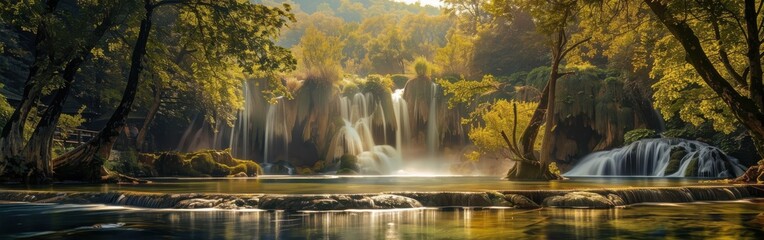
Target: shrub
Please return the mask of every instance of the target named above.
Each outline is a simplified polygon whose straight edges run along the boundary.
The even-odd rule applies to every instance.
[[[417,76],[418,77],[429,77],[431,73],[431,64],[424,58],[422,57],[418,57],[414,62],[414,69]]]

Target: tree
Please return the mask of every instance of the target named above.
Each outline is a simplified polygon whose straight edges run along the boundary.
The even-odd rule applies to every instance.
[[[320,78],[332,82],[338,81],[342,77],[340,61],[342,57],[343,44],[338,37],[331,37],[314,28],[308,28],[300,41],[298,53],[301,65],[307,72],[314,73]]]
[[[410,60],[411,58],[407,49],[404,48],[403,40],[400,34],[400,30],[395,26],[390,26],[381,37],[372,39],[367,45],[368,57],[371,62],[374,69],[374,73],[384,74],[405,73],[405,60]]]
[[[47,23],[43,21],[39,23],[38,31],[38,35],[51,35],[43,38],[45,43],[37,43],[45,45],[46,60],[37,59],[41,53],[37,53],[36,61],[30,71],[25,88],[25,95],[0,137],[1,147],[5,150],[0,154],[0,158],[13,162],[14,167],[12,171],[8,171],[6,175],[24,180],[26,182],[38,182],[45,181],[53,173],[49,164],[52,145],[52,140],[64,102],[69,93],[76,74],[85,60],[110,28],[114,25],[113,21],[126,10],[129,4],[94,1],[85,2],[78,6],[79,14],[89,15],[90,18],[71,17],[70,14],[78,14],[71,11],[67,6],[56,23],[65,29],[56,29],[57,33],[45,31]],[[23,127],[32,104],[36,102],[46,88],[52,87],[59,87],[56,91],[26,144],[17,134],[23,135]],[[37,72],[41,65],[53,71]],[[46,13],[50,14],[55,6],[48,5]],[[93,19],[99,20],[94,27],[91,27]],[[65,31],[70,28],[77,30]],[[48,4],[58,4],[49,2]]]
[[[551,132],[554,128],[555,121],[554,117],[555,107],[556,82],[563,76],[572,72],[560,72],[561,65],[568,53],[580,45],[589,40],[589,38],[578,39],[574,42],[569,41],[571,37],[572,23],[575,21],[579,6],[577,0],[558,0],[545,2],[531,1],[519,1],[515,3],[508,1],[495,1],[491,9],[499,14],[511,14],[517,5],[524,9],[537,19],[537,29],[542,33],[549,36],[549,42],[552,55],[549,80],[544,88],[541,99],[531,119],[530,123],[523,133],[520,140],[520,146],[508,140],[509,149],[516,148],[522,157],[516,160],[517,162],[507,174],[507,179],[555,179],[560,177],[549,171],[549,164],[556,161],[552,155],[552,145]],[[539,159],[535,158],[533,148],[537,134],[543,122],[546,126]]]
[[[529,124],[537,103],[533,102],[524,102],[508,101],[502,99],[489,104],[489,102],[473,111],[470,115],[474,120],[467,124],[471,124],[469,135],[470,140],[477,146],[477,150],[468,154],[468,158],[473,161],[476,161],[482,157],[489,157],[504,159],[519,159],[523,156],[515,156],[517,152],[510,150],[507,146],[502,133],[507,134],[511,137],[511,141],[516,142],[516,136],[522,133],[523,129],[527,128]],[[541,144],[535,144],[534,149],[539,150]],[[544,138],[541,134],[538,138]]]
[[[53,165],[59,178],[92,181],[100,181],[102,176],[101,171],[103,162],[108,158],[111,149],[124,124],[134,102],[144,64],[144,58],[151,33],[153,12],[163,6],[174,6],[180,10],[180,19],[190,24],[181,26],[178,30],[207,43],[201,50],[203,56],[212,59],[234,60],[245,72],[288,70],[293,68],[294,60],[288,50],[276,46],[272,39],[278,36],[279,30],[289,22],[294,20],[292,15],[288,13],[290,6],[284,5],[285,10],[235,1],[212,1],[194,0],[182,1],[166,0],[155,3],[151,0],[144,0],[144,14],[131,58],[130,71],[121,102],[104,127],[94,139],[53,160]]]
[[[448,40],[446,45],[436,50],[435,55],[434,62],[440,67],[443,74],[456,76],[469,77],[473,75],[473,70],[470,68],[474,54],[474,49],[475,47],[472,39],[468,36],[457,31],[453,31],[449,33]]]
[[[696,71],[697,75],[721,100],[735,117],[749,132],[760,155],[764,154],[764,89],[761,59],[761,29],[764,24],[760,23],[763,3],[751,0],[739,1],[707,1],[683,3],[645,0],[645,4],[651,11],[656,19],[665,26],[684,51],[686,62]],[[705,39],[714,39],[706,43],[719,44],[715,47],[703,43]],[[732,49],[740,49],[743,51],[728,51]],[[735,59],[745,59],[739,62]]]
[[[487,10],[488,5],[492,2],[485,0],[442,0],[446,7],[446,12],[457,17],[458,19],[458,26],[468,34],[476,34],[484,25],[489,24],[492,20],[490,14]]]

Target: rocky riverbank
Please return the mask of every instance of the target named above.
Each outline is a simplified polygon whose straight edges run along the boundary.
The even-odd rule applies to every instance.
[[[34,191],[0,191],[0,201],[7,201],[39,203],[86,204],[99,204],[151,208],[195,209],[205,208],[228,209],[252,209],[298,211],[307,210],[387,209],[397,209],[427,207],[509,207],[521,209],[531,209],[545,207],[574,208],[594,208],[603,209],[649,202],[667,202],[676,203],[702,201],[726,201],[764,197],[764,185],[752,185],[692,186],[686,187],[634,188],[563,190],[532,190],[469,192],[396,192],[373,194],[329,194],[307,195],[251,194],[169,194],[126,192],[56,192]]]

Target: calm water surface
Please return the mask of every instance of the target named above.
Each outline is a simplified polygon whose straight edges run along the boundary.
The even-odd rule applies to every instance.
[[[26,238],[43,239],[152,239],[163,238],[186,239],[462,239],[466,238],[479,239],[668,239],[764,239],[764,203],[741,202],[647,205],[640,205],[611,210],[563,209],[520,210],[510,209],[422,209],[395,211],[355,211],[296,213],[253,211],[202,211],[137,209],[96,205],[21,204],[7,203],[0,205],[0,239]]]
[[[399,191],[475,191],[498,190],[541,189],[567,189],[629,187],[657,187],[699,185],[699,179],[679,178],[578,178],[564,181],[522,182],[511,182],[492,176],[314,176],[310,177],[288,176],[263,176],[256,178],[237,179],[227,178],[174,178],[154,179],[152,184],[130,185],[106,184],[57,184],[44,186],[0,185],[0,190],[34,190],[57,191],[89,191],[93,192],[116,191],[162,192],[175,193],[268,193],[293,194],[348,193],[373,193]]]

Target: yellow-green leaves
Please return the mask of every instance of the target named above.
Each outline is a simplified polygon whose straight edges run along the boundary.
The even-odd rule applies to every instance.
[[[489,94],[495,91],[499,87],[499,83],[490,75],[485,75],[481,81],[460,80],[453,83],[443,79],[442,78],[435,81],[444,88],[444,94],[451,96],[448,100],[450,109],[461,103],[469,103],[473,101],[475,97],[485,94]]]
[[[470,139],[478,149],[478,151],[466,154],[465,157],[472,160],[476,160],[486,154],[499,154],[509,158],[506,144],[502,138],[501,131],[505,132],[511,140],[514,120],[513,105],[517,104],[517,123],[515,136],[519,137],[527,127],[536,108],[537,103],[533,102],[519,102],[513,101],[499,100],[491,104],[487,103],[470,114],[472,121],[471,129],[468,135]],[[539,131],[539,135],[536,139],[543,139],[543,131]],[[539,150],[541,141],[536,141],[537,145],[534,148]]]

